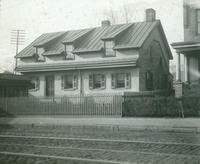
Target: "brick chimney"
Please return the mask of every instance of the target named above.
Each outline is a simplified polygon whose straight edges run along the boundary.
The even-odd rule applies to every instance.
[[[111,25],[110,21],[108,20],[103,20],[101,23],[102,27],[109,26]]]
[[[150,8],[151,9],[146,9],[146,21],[148,22],[152,22],[156,20],[156,11],[154,9]]]

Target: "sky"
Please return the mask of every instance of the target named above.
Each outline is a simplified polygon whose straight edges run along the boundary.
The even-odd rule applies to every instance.
[[[85,28],[100,26],[102,20],[111,19],[111,13],[113,13],[115,19],[114,24],[122,23],[126,22],[124,14],[126,10],[128,13],[129,22],[144,21],[145,17],[145,9],[150,8],[154,8],[156,11],[156,15],[157,19],[160,19],[169,43],[178,42],[183,41],[183,13],[182,0],[14,0],[0,0],[0,73],[4,70],[11,70],[14,66],[15,46],[10,44],[12,30],[25,30],[25,43],[18,48],[21,50],[43,33],[49,32],[64,31]],[[175,59],[172,63],[176,62],[176,56],[173,49],[172,51]]]

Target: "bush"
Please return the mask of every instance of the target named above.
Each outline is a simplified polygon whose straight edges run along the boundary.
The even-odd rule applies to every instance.
[[[174,97],[129,97],[125,98],[123,109],[123,116],[132,117],[178,117],[179,115],[179,109],[177,101]]]

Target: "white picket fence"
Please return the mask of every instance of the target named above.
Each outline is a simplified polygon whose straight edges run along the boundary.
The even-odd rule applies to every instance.
[[[82,96],[60,97],[53,97],[49,98],[43,97],[18,97],[0,98],[0,108],[10,114],[19,115],[59,115],[82,116],[106,116],[110,117],[114,116],[121,117],[122,115],[122,107],[123,97],[120,95],[101,95],[99,96]]]

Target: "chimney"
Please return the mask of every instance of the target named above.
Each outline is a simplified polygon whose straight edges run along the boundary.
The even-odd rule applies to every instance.
[[[156,11],[154,9],[150,8],[151,9],[146,9],[146,21],[148,22],[152,22],[156,20]]]
[[[109,26],[111,25],[110,21],[108,20],[103,20],[101,23],[102,27]]]

